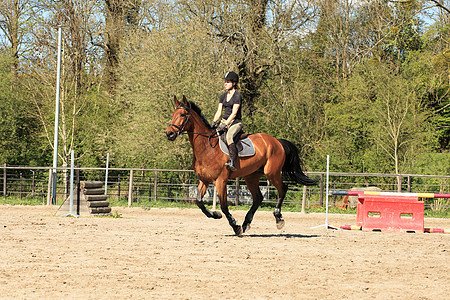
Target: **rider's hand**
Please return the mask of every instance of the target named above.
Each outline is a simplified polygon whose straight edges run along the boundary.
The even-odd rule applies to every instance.
[[[217,128],[218,133],[219,132],[223,132],[227,130],[226,129],[227,125],[224,123],[220,124]]]

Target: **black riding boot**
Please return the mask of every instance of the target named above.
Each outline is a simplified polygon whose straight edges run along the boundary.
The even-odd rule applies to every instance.
[[[226,167],[232,171],[236,171],[237,170],[236,166],[237,150],[235,143],[233,143],[229,145],[229,161],[224,165],[228,166]]]

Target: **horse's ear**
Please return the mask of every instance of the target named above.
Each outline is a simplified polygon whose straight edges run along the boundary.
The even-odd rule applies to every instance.
[[[176,96],[174,96],[174,101],[175,107],[177,107],[181,106],[181,105]]]
[[[190,107],[190,105],[187,100],[185,95],[183,95],[182,104],[187,107]]]

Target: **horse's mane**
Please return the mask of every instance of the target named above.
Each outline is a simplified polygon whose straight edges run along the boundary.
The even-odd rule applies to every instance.
[[[189,100],[190,107],[200,118],[208,129],[212,129],[208,121],[204,115],[203,115],[201,110],[194,102],[190,101]]]

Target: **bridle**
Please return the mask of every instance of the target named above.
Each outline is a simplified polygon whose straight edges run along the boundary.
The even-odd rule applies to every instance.
[[[185,106],[180,106],[175,108],[178,109],[183,109],[187,111],[187,113],[183,122],[180,126],[173,124],[169,124],[169,127],[173,127],[179,130],[176,132],[177,136],[178,136],[186,132],[185,129],[190,117],[190,108],[189,108]]]
[[[200,135],[208,138],[209,143],[213,148],[217,146],[218,142],[218,141],[213,145],[211,141],[211,138],[213,138],[217,136],[217,134],[216,130],[214,130],[207,132],[190,132],[186,130],[185,129],[185,128],[191,116],[189,107],[183,105],[175,108],[176,110],[180,109],[184,109],[187,113],[181,125],[176,125],[172,123],[169,124],[169,127],[173,127],[179,130],[175,132],[177,136],[177,137],[185,133],[190,133],[196,135]]]

